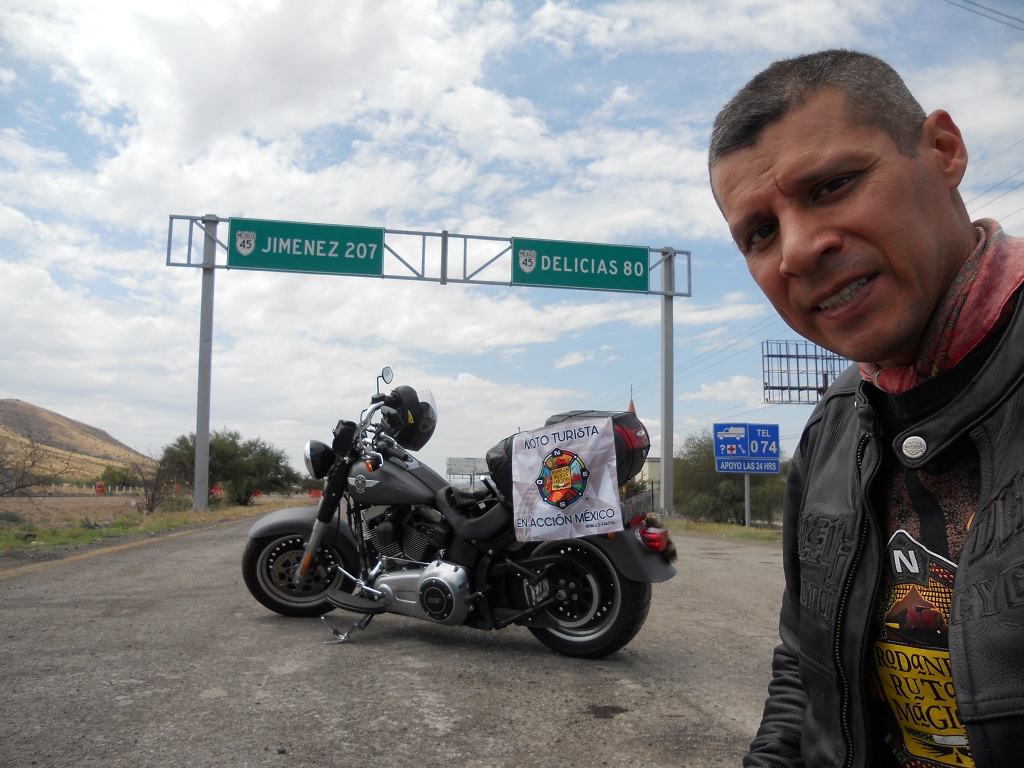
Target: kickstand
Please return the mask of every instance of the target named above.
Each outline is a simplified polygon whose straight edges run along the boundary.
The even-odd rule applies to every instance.
[[[334,636],[335,639],[326,641],[325,644],[341,644],[347,641],[350,634],[354,629],[364,630],[372,619],[375,614],[366,614],[355,622],[350,625],[345,631],[341,631],[338,627],[333,627],[328,623],[326,615],[321,616],[321,620]]]

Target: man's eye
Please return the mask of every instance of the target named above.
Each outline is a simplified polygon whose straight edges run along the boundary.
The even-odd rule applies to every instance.
[[[851,175],[844,175],[829,180],[820,186],[814,196],[819,199],[835,192],[850,182],[854,176]]]
[[[774,234],[777,228],[777,223],[773,221],[769,222],[764,222],[751,231],[747,239],[747,243],[748,247],[755,246]]]

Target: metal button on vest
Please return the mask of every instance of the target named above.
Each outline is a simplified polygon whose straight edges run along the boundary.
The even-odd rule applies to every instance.
[[[927,449],[927,444],[925,440],[918,436],[910,436],[903,441],[902,448],[902,453],[909,459],[917,459],[924,455]]]

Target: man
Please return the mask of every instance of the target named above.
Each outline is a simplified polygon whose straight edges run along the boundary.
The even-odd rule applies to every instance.
[[[793,460],[784,503],[784,557],[786,581],[773,672],[760,728],[744,764],[752,766],[1020,766],[1024,747],[1024,368],[1024,309],[1018,300],[1024,279],[1024,240],[1007,237],[992,219],[972,223],[957,189],[967,167],[967,152],[958,127],[944,110],[926,115],[893,69],[874,57],[850,51],[827,51],[775,63],[748,83],[718,115],[708,153],[712,190],[755,281],[790,327],[810,340],[858,362],[835,382],[811,415]]]

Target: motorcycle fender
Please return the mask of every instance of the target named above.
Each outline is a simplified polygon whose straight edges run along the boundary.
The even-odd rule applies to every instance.
[[[318,506],[309,506],[305,507],[289,507],[274,511],[257,520],[250,529],[248,536],[253,539],[288,533],[300,533],[308,538],[317,517]],[[353,553],[358,551],[354,536],[348,525],[342,522],[339,515],[334,514],[325,534],[325,543],[350,547]]]
[[[585,539],[597,546],[604,552],[623,575],[632,580],[659,583],[669,580],[676,574],[676,569],[660,554],[649,551],[639,540],[633,530],[625,530],[606,536],[589,536]]]

